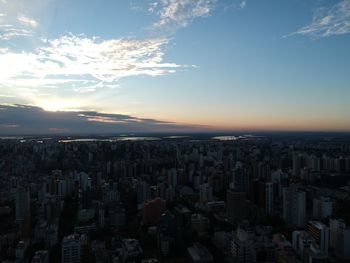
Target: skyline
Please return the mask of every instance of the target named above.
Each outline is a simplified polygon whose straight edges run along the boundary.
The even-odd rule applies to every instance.
[[[318,0],[305,2],[300,0],[282,1],[196,0],[107,1],[102,5],[99,1],[12,0],[0,0],[0,134],[38,133],[81,132],[112,130],[111,132],[166,131],[172,132],[249,130],[304,131],[350,131],[350,105],[347,100],[350,96],[350,53],[348,49],[350,42],[350,0],[332,1]]]

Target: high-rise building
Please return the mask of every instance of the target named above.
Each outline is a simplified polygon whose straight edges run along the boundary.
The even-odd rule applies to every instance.
[[[259,207],[264,211],[266,215],[271,215],[273,214],[274,202],[274,184],[270,182],[266,183],[266,182],[259,181],[258,179],[254,179],[251,185],[250,192],[251,201],[252,200],[253,200],[255,204]]]
[[[331,219],[329,225],[330,223],[330,245],[334,250],[337,256],[337,257],[345,259],[350,259],[350,227],[347,227],[343,219]]]
[[[205,184],[200,185],[200,202],[204,203],[207,202],[212,201],[212,187],[207,183],[203,183]]]
[[[236,233],[234,233],[231,243],[231,254],[234,260],[234,262],[243,263],[254,262],[255,260],[254,237],[255,236],[254,231],[250,226],[243,223],[238,226]]]
[[[245,170],[241,162],[237,162],[236,165],[235,169],[233,171],[233,180],[234,190],[237,192],[244,192],[249,193],[250,183],[250,179],[246,169]]]
[[[134,239],[123,239],[122,242],[122,249],[121,253],[123,260],[123,262],[138,262],[143,252],[138,240]]]
[[[17,189],[15,201],[16,209],[16,221],[19,222],[23,221],[27,217],[29,217],[30,213],[30,194],[29,189],[21,186],[17,188]]]
[[[206,247],[205,247],[199,243],[194,243],[191,247],[187,248],[187,252],[190,260],[190,262],[197,263],[210,263],[214,262],[214,259],[210,252],[208,251]]]
[[[179,206],[175,207],[175,214],[176,234],[176,239],[179,245],[181,246],[185,246],[189,245],[191,235],[190,231],[191,225],[191,211],[187,208],[183,206],[179,205]]]
[[[314,239],[308,232],[304,231],[293,231],[292,236],[292,244],[293,248],[297,253],[299,257],[304,258],[304,253],[306,249],[310,248],[311,245],[314,241]]]
[[[330,259],[328,253],[319,249],[319,247],[314,243],[312,243],[310,247],[311,248],[305,249],[305,251],[303,261],[303,262],[314,263],[329,263],[330,261]]]
[[[79,263],[80,261],[80,254],[81,250],[80,237],[78,234],[75,234],[64,237],[64,238],[62,242],[62,263]]]
[[[265,210],[266,214],[271,215],[273,214],[274,206],[274,187],[273,183],[266,183],[265,186]]]
[[[47,250],[43,250],[39,251],[36,251],[34,256],[31,262],[32,263],[49,263],[49,254]]]
[[[141,208],[142,208],[143,205],[145,201],[146,201],[150,198],[151,194],[151,192],[150,185],[145,181],[139,181],[137,185],[137,199],[138,207]]]
[[[283,189],[283,217],[287,225],[291,226],[304,227],[306,223],[306,207],[305,192],[297,189],[296,186],[292,186]]]
[[[293,154],[293,174],[294,176],[298,176],[300,173],[300,171],[302,167],[302,159],[299,153],[295,152]]]
[[[169,211],[165,211],[165,213],[161,215],[161,216],[158,222],[158,230],[157,239],[158,247],[160,251],[163,256],[168,256],[168,255],[172,250],[176,237],[176,228],[175,217]]]
[[[173,188],[175,189],[177,185],[177,172],[175,168],[173,168],[169,170],[168,173],[168,184]]]
[[[228,221],[232,224],[236,224],[240,222],[242,220],[246,218],[246,212],[247,208],[246,201],[246,193],[244,192],[236,192],[231,189],[229,189],[226,194],[227,198],[227,205],[226,203],[227,215]]]
[[[339,236],[343,230],[344,229],[346,228],[346,224],[345,224],[344,220],[340,219],[330,219],[329,226],[330,224],[330,247],[332,247],[335,251],[338,246]]]
[[[314,198],[313,201],[313,218],[316,219],[320,219],[329,217],[333,215],[333,208],[335,203],[334,200],[331,199],[326,197],[322,197],[320,198]]]
[[[155,223],[160,217],[164,212],[166,208],[166,201],[158,197],[152,200],[149,200],[144,203],[143,210],[143,222],[147,224],[148,223]]]
[[[326,252],[328,251],[329,247],[329,243],[330,235],[329,237],[330,232],[328,227],[324,224],[318,221],[310,221],[308,224],[308,231],[310,235],[314,238],[316,243],[321,251]]]

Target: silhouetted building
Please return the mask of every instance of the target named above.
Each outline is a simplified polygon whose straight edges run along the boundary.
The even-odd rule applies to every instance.
[[[227,195],[226,193],[227,201],[226,207],[227,211],[227,216],[229,223],[233,224],[237,224],[238,223],[242,220],[246,218],[247,212],[246,197],[246,193],[244,192],[236,192],[230,189],[231,190],[227,190]]]
[[[151,223],[155,223],[164,212],[166,208],[166,201],[160,198],[154,198],[156,199],[146,201],[144,204],[143,209],[143,222],[146,224]]]

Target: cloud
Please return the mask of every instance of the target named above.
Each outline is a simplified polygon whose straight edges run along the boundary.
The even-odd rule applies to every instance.
[[[173,31],[181,27],[185,27],[196,18],[209,16],[214,7],[216,0],[158,0],[151,3],[149,7],[149,12],[155,13],[159,16],[159,20],[154,25],[154,29],[163,29]]]
[[[65,33],[56,38],[47,39],[41,34],[47,30],[39,27],[45,24],[45,16],[40,16],[47,8],[47,0],[14,0],[5,5],[5,1],[0,0],[0,30],[0,90],[10,98],[18,98],[6,101],[11,103],[28,103],[43,106],[44,97],[57,99],[84,96],[88,100],[90,105],[103,93],[87,94],[102,89],[108,90],[107,94],[116,94],[111,90],[119,87],[120,79],[138,76],[145,76],[156,77],[174,73],[181,69],[194,66],[180,65],[171,61],[165,61],[165,52],[171,38],[170,34],[164,34],[164,30],[159,30],[159,34],[151,34],[147,37],[142,39],[132,38],[121,38],[105,39],[78,34]],[[195,18],[209,16],[217,0],[147,0],[153,2],[145,12],[152,12],[157,15],[161,29],[171,28],[175,29],[186,26]],[[32,4],[36,2],[39,6]],[[1,101],[5,101],[4,96]]]
[[[9,98],[15,98],[15,96],[13,96],[5,94],[0,94],[0,97]]]
[[[245,0],[241,1],[240,6],[241,9],[245,8],[247,4],[247,2],[248,1]]]
[[[197,131],[204,128],[200,126],[188,125],[184,125],[170,122],[166,122],[153,119],[138,118],[133,116],[122,114],[108,114],[91,111],[75,111],[53,112],[44,111],[43,109],[38,107],[25,105],[0,105],[0,134],[39,134],[62,133],[76,134],[107,133],[142,132],[180,132]]]
[[[346,34],[350,32],[350,0],[344,0],[329,8],[319,8],[315,10],[314,15],[312,21],[309,25],[305,26],[294,32],[283,37],[287,37],[295,35],[302,35],[309,36],[317,38],[328,37],[335,35],[339,35]]]
[[[106,85],[109,86],[116,86],[119,79],[126,77],[143,75],[148,76],[158,76],[172,73],[181,66],[174,63],[167,63],[163,62],[163,46],[168,43],[168,39],[163,38],[137,39],[117,39],[103,40],[94,37],[90,38],[83,36],[76,36],[72,34],[51,40],[43,40],[42,45],[33,52],[15,52],[8,49],[1,49],[0,52],[0,85],[11,87],[15,86],[28,87],[39,87],[70,85],[73,89],[80,85],[79,90],[95,88]]]
[[[38,26],[38,22],[31,18],[27,16],[21,14],[14,18],[13,15],[9,15],[1,13],[0,16],[0,40],[4,40],[7,41],[15,38],[24,37],[30,37],[34,34],[33,28],[34,30]]]
[[[10,40],[14,38],[21,37],[27,37],[32,35],[32,31],[31,30],[16,28],[10,25],[0,25],[0,28],[2,32],[0,35],[0,39],[3,40]]]
[[[45,12],[45,8],[48,6],[51,1],[43,0],[14,0],[8,1],[0,0],[0,40],[4,40],[8,41],[17,38],[26,38],[29,40],[35,35],[40,33],[39,29],[40,25],[36,18],[41,17],[40,14]]]
[[[32,18],[29,17],[22,14],[20,15],[18,15],[18,22],[25,26],[29,26],[35,28],[38,26],[38,22]]]

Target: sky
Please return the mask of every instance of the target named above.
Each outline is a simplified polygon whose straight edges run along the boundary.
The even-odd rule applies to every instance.
[[[137,132],[243,131],[350,131],[350,0],[120,0],[0,0],[0,134],[13,134]]]

